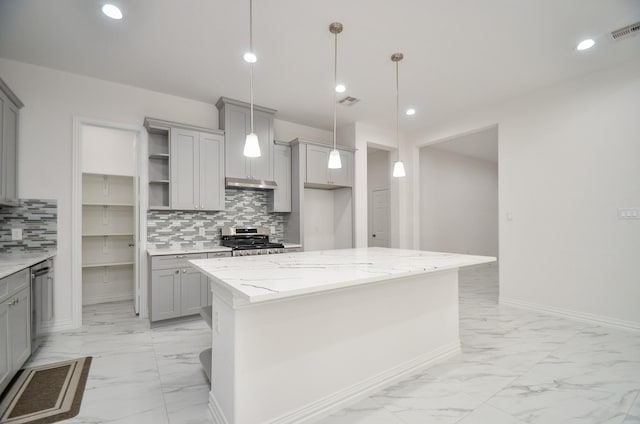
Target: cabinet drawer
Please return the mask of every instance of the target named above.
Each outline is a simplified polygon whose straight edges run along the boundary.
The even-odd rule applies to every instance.
[[[207,254],[184,254],[176,255],[154,256],[152,259],[152,270],[168,269],[175,268],[180,268],[189,267],[188,260],[203,259],[207,258]]]
[[[230,257],[232,256],[231,252],[211,252],[207,254],[207,258],[228,257]]]
[[[29,287],[29,268],[23,270],[6,277],[0,280],[0,302],[4,301],[8,297],[20,291],[25,288]]]

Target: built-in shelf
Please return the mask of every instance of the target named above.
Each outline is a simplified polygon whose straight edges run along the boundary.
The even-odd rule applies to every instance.
[[[132,299],[135,292],[134,281],[135,250],[132,246],[135,240],[135,219],[134,208],[136,200],[134,191],[135,181],[134,176],[83,173],[82,186],[83,199],[82,212],[82,265],[83,305]]]
[[[83,203],[83,206],[114,206],[127,207],[131,207],[135,206],[133,204],[125,203],[112,203],[103,202],[99,203]]]
[[[83,237],[115,237],[128,236],[133,237],[134,233],[85,233],[87,234],[82,234]]]
[[[84,264],[83,263],[82,268],[91,268],[104,267],[121,266],[125,266],[134,265],[134,262],[110,262],[108,263],[88,264]]]

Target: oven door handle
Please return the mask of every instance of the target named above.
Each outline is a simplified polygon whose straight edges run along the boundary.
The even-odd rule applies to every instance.
[[[49,273],[51,268],[50,267],[46,267],[36,271],[32,272],[32,278],[35,278]]]

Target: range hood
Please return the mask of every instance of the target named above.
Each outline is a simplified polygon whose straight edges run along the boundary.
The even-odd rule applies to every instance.
[[[225,186],[228,188],[246,188],[251,189],[272,190],[277,188],[277,184],[275,181],[235,178],[227,177],[225,181]]]

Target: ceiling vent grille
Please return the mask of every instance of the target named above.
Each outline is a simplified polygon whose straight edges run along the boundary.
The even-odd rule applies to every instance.
[[[338,103],[345,106],[351,106],[359,102],[361,100],[355,97],[347,96],[343,98],[339,100],[338,99]]]
[[[618,40],[630,37],[639,33],[640,33],[640,21],[635,23],[627,26],[611,32],[611,36],[614,40]]]

